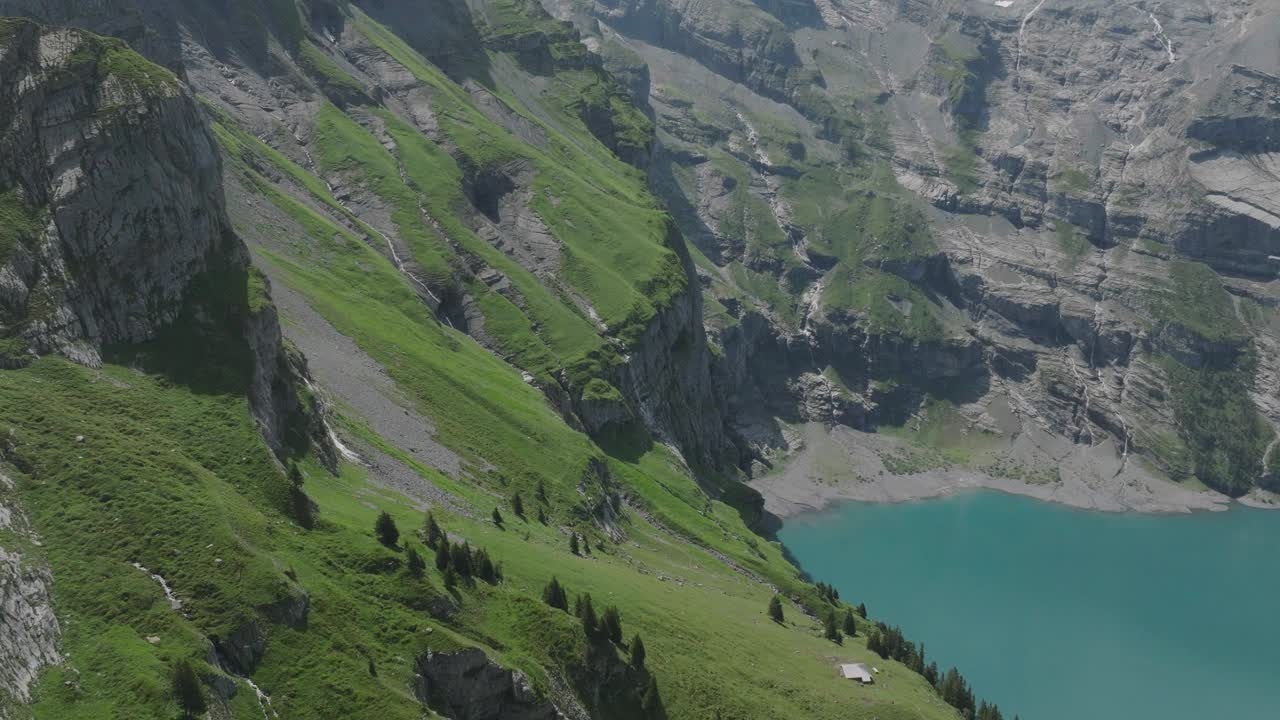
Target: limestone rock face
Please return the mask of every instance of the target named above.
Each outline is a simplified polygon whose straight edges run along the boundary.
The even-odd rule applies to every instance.
[[[1,54],[0,104],[4,109],[2,181],[9,203],[21,206],[33,219],[5,259],[0,291],[7,317],[5,332],[23,338],[35,352],[61,352],[84,362],[96,363],[103,345],[147,341],[180,314],[189,281],[208,268],[212,256],[239,251],[221,203],[220,165],[215,144],[200,120],[195,106],[170,72],[146,62],[119,43],[71,30],[43,30],[32,24],[16,25]]]
[[[60,627],[51,605],[49,591],[52,580],[48,569],[26,550],[39,541],[16,502],[13,482],[0,472],[0,531],[4,531],[7,539],[0,546],[0,616],[5,620],[0,626],[0,716],[9,702],[29,703],[34,683],[41,668],[62,662],[60,647]],[[0,460],[4,458],[3,448],[0,444]]]
[[[491,662],[481,649],[468,648],[450,653],[431,652],[418,659],[415,692],[423,702],[459,720],[553,720],[564,717],[551,703],[539,700],[528,680],[521,672],[505,669]]]
[[[84,364],[100,364],[104,348],[153,340],[188,310],[191,288],[199,279],[207,289],[242,283],[248,268],[247,251],[233,231],[224,205],[220,155],[196,103],[173,72],[143,59],[119,41],[69,29],[48,29],[27,21],[5,20],[0,38],[0,199],[6,213],[22,220],[6,228],[0,258],[0,365],[17,366],[40,354],[59,353]],[[250,403],[268,442],[279,452],[289,420],[301,407],[293,385],[306,366],[288,361],[274,309],[266,296],[263,303],[244,312],[242,333],[254,362]]]

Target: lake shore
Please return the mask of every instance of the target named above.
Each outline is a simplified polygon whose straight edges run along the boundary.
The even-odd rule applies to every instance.
[[[865,433],[842,427],[828,428],[813,424],[797,428],[796,449],[784,466],[749,483],[765,497],[765,510],[782,519],[821,510],[839,501],[894,503],[941,497],[968,490],[989,489],[1087,510],[1162,514],[1228,510],[1234,500],[1211,490],[1188,487],[1165,479],[1133,457],[1126,457],[1108,443],[1091,446],[1067,443],[1058,438],[1023,435],[1000,450],[1009,460],[1000,474],[954,465],[927,468],[914,472],[896,472],[903,464],[894,460],[911,450],[910,444],[883,434]],[[1280,501],[1271,493],[1256,493],[1239,501],[1252,507],[1279,508]]]

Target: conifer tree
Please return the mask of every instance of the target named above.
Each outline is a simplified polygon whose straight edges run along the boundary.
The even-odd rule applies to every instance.
[[[545,484],[543,480],[539,479],[537,484],[536,493],[536,498],[543,504],[548,504],[548,499]]]
[[[497,582],[496,568],[486,550],[481,549],[476,552],[474,559],[474,569],[475,575],[485,582],[492,584]]]
[[[407,550],[407,569],[410,575],[416,578],[422,576],[426,566],[425,562],[416,549],[410,546]]]
[[[867,647],[869,651],[876,653],[886,660],[888,656],[883,647],[881,634],[879,630],[873,630],[867,640]]]
[[[621,623],[620,613],[616,606],[611,605],[606,608],[602,617],[602,629],[605,635],[614,645],[621,645],[623,641],[623,633]]]
[[[190,720],[203,714],[207,709],[207,704],[201,684],[192,665],[187,660],[182,660],[175,665],[172,675],[172,691],[174,698],[182,712],[184,720]]]
[[[553,577],[543,590],[543,600],[548,606],[568,612],[567,594],[554,575]]]
[[[296,463],[291,462],[287,472],[287,477],[291,486],[303,486],[303,477]]]
[[[779,596],[774,595],[769,602],[768,611],[768,616],[775,622],[780,624],[784,622],[783,608]]]
[[[599,631],[599,621],[594,609],[591,597],[589,593],[581,595],[581,610],[579,614],[585,631],[588,638],[593,640],[597,638]]]
[[[457,572],[451,564],[444,570],[444,578],[443,578],[445,587],[451,590],[455,588],[458,582],[459,577]]]
[[[495,507],[492,512],[492,521],[497,527],[502,528],[504,521],[499,509]]]
[[[841,635],[837,625],[835,613],[832,612],[827,615],[824,630],[824,637],[829,640],[838,644],[842,641]]]
[[[859,603],[856,609],[859,616],[863,619],[867,619],[867,609],[864,603]]]
[[[570,536],[569,546],[572,554],[576,555],[580,555],[580,550],[578,536],[576,532],[571,532],[571,538]]]
[[[437,544],[445,535],[431,512],[428,512],[425,525],[426,529],[426,545],[432,549],[436,548]]]
[[[635,634],[629,648],[630,662],[631,666],[637,670],[644,670],[645,664],[645,648],[642,640],[639,634]]]
[[[399,532],[394,520],[387,511],[382,511],[375,522],[375,533],[379,541],[385,546],[392,548],[396,547],[399,537]]]
[[[435,564],[437,570],[444,572],[449,568],[451,557],[450,545],[447,538],[441,538],[440,542],[436,545]]]
[[[548,519],[543,509],[539,506],[537,514],[537,521],[544,526],[548,524]]]
[[[856,623],[854,619],[854,615],[852,609],[846,609],[843,621],[843,630],[844,634],[850,637],[856,637]]]
[[[465,542],[460,545],[452,545],[450,552],[450,567],[454,569],[461,577],[468,578],[472,576],[473,572],[470,547]]]
[[[591,549],[588,538],[584,533],[581,538],[582,542],[582,551],[584,555],[591,555]]]
[[[516,516],[522,519],[525,517],[524,510],[523,501],[519,492],[514,492],[512,499],[512,509]]]
[[[303,489],[303,477],[296,463],[291,463],[288,472],[290,513],[303,529],[312,529],[314,525],[314,520],[312,502]]]

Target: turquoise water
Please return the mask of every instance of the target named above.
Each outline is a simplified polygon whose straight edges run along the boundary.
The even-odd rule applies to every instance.
[[[1093,513],[994,492],[979,492],[938,500],[892,505],[850,503],[788,520],[778,535],[808,573],[837,587],[844,600],[867,603],[871,617],[902,626],[908,638],[926,643],[928,655],[943,668],[956,665],[980,694],[998,703],[1009,719],[1016,712],[1025,720],[1274,720],[1280,717],[1280,513],[1239,508],[1227,512],[1174,516]]]

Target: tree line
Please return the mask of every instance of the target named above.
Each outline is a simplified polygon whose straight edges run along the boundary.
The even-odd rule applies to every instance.
[[[944,701],[958,710],[966,720],[1003,720],[1004,716],[996,704],[978,700],[968,683],[955,667],[941,673],[936,663],[928,661],[924,645],[917,645],[905,638],[899,627],[876,621],[874,628],[867,635],[867,649],[885,659],[898,661],[927,680]],[[840,602],[838,590],[828,584],[820,582],[815,585],[819,598],[830,607],[820,608],[816,614],[822,622],[824,639],[842,645],[844,637],[857,637],[857,617],[867,619],[867,609],[864,603],[853,606]],[[774,623],[785,624],[785,618],[782,597],[775,594],[769,601],[766,614]]]

